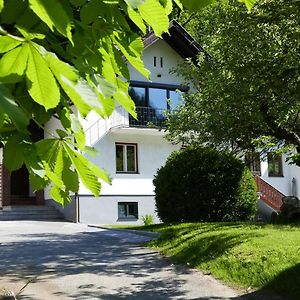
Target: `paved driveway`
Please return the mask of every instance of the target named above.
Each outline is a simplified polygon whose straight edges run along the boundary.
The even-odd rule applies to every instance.
[[[213,279],[195,270],[188,269],[182,266],[174,266],[171,261],[151,250],[137,245],[140,243],[146,241],[149,237],[126,232],[93,228],[80,224],[53,222],[6,221],[0,223],[0,287],[9,289],[16,292],[30,279],[35,278],[24,290],[21,299],[158,299],[237,299],[236,293]]]

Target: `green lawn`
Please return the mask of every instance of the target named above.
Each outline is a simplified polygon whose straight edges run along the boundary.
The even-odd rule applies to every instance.
[[[188,263],[189,265],[210,273],[217,278],[229,283],[248,288],[249,287],[262,289],[265,288],[281,295],[287,295],[295,299],[300,299],[300,226],[263,225],[243,223],[187,223],[170,226],[166,225],[156,225],[145,227],[136,227],[136,229],[142,229],[161,233],[159,240],[149,242],[147,246],[159,249],[162,252],[173,257],[178,262]]]

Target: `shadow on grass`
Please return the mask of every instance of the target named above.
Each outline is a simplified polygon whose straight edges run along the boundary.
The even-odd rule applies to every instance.
[[[300,300],[300,264],[297,265],[282,272],[277,276],[270,282],[262,288],[254,292],[235,298],[233,300]],[[288,296],[286,295],[288,290]]]

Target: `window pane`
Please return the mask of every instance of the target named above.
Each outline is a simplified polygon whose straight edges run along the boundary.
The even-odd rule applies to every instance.
[[[118,202],[118,218],[120,219],[124,219],[133,220],[138,219],[138,203],[136,202]]]
[[[130,172],[135,172],[136,170],[136,147],[133,145],[127,145],[127,171]]]
[[[156,113],[157,117],[159,115],[163,116],[163,110],[166,110],[167,108],[167,90],[163,89],[149,88],[149,106],[155,109],[157,109]]]
[[[120,172],[124,171],[124,167],[123,156],[124,146],[122,145],[116,145],[116,171]]]
[[[129,90],[129,94],[133,100],[135,102],[136,106],[142,106],[142,107],[146,106],[146,97],[145,88],[135,87],[130,87]]]
[[[125,218],[126,216],[126,205],[124,204],[120,204],[119,202],[118,207],[118,218]]]
[[[131,203],[133,204],[128,204],[128,217],[131,217],[138,218],[137,203]]]
[[[271,176],[278,177],[283,176],[282,163],[282,157],[281,155],[275,156],[271,155],[273,154],[268,154],[268,175]]]
[[[169,92],[170,94],[170,108],[171,110],[175,110],[180,104],[183,104],[183,100],[182,95],[183,97],[183,92],[175,91],[171,91]]]

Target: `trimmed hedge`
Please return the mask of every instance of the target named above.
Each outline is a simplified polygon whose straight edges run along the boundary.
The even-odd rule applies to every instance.
[[[189,148],[172,153],[165,165],[159,169],[154,179],[155,191],[156,207],[158,215],[163,222],[216,221],[229,221],[248,220],[254,217],[256,210],[257,195],[255,182],[250,171],[246,169],[244,163],[235,157],[230,153],[209,148],[203,147]]]

